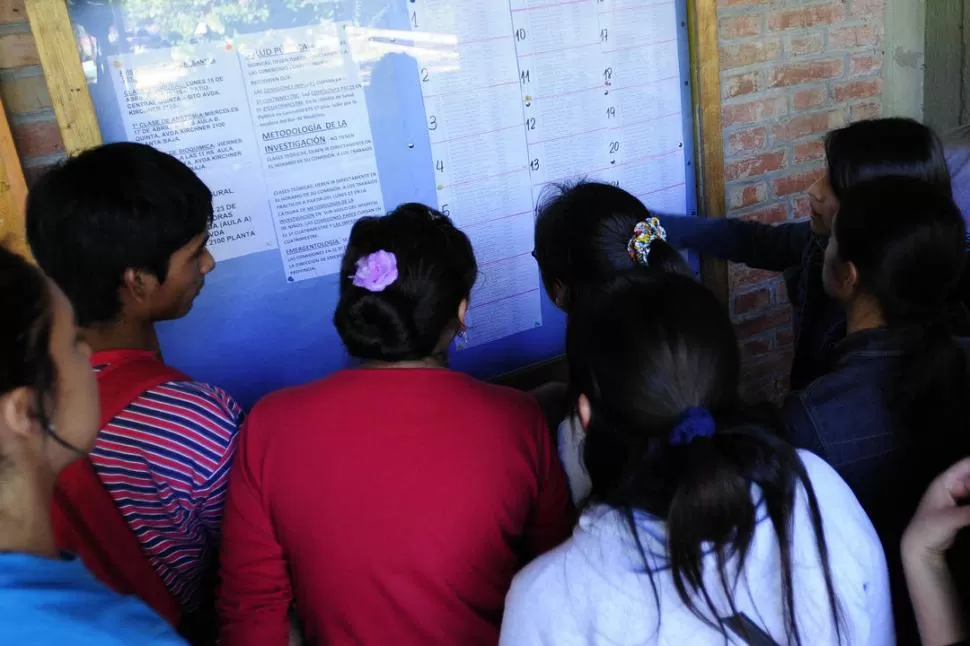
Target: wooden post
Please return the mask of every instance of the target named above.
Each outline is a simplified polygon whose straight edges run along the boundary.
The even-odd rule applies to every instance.
[[[100,144],[102,140],[67,9],[66,0],[25,0],[25,6],[55,113],[66,152],[71,155]]]
[[[24,177],[1,98],[0,99],[0,242],[17,252],[30,258],[29,250],[26,244],[24,226],[24,208],[27,191]]]
[[[688,4],[695,134],[695,155],[699,204],[702,217],[715,218],[724,217],[726,212],[725,193],[724,160],[718,32],[717,0],[693,0]],[[701,269],[703,282],[726,304],[729,297],[729,284],[727,263],[721,260],[703,259]]]

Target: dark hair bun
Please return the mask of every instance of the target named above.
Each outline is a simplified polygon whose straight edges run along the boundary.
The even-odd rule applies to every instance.
[[[422,204],[404,204],[382,218],[364,218],[354,225],[341,266],[340,297],[334,316],[334,324],[349,354],[362,359],[390,362],[421,360],[433,355],[447,335],[457,329],[457,312],[462,301],[468,299],[477,276],[477,265],[470,241],[446,216]],[[397,261],[398,278],[381,291],[371,291],[354,285],[353,280],[358,260],[381,250],[393,253]]]

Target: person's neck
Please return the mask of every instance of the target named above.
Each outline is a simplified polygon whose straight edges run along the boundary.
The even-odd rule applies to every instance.
[[[364,362],[364,367],[371,369],[443,369],[447,368],[447,361],[445,355],[436,355],[419,360],[393,362],[373,361]]]
[[[84,338],[94,352],[109,350],[143,350],[155,352],[160,352],[159,341],[153,324],[149,321],[132,321],[123,319],[116,322],[92,325],[84,328],[83,333]]]
[[[881,328],[886,326],[886,322],[881,310],[875,300],[870,298],[860,297],[847,308],[847,334],[873,329]]]
[[[4,480],[0,494],[0,552],[25,553],[48,558],[57,558],[59,554],[55,540],[49,513],[53,491],[53,481],[41,482],[38,478],[27,475],[14,475]]]

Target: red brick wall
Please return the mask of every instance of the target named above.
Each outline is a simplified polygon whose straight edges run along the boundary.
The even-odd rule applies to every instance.
[[[64,157],[64,148],[51,106],[50,100],[26,17],[23,0],[0,0],[0,92],[28,184],[45,168]]]
[[[825,132],[857,120],[879,116],[882,109],[882,42],[885,0],[718,0],[719,32],[721,56],[727,216],[769,223],[792,221],[806,217],[809,209],[805,191],[824,170],[822,138]],[[732,265],[730,271],[731,308],[745,356],[743,386],[751,396],[779,399],[787,390],[792,348],[791,313],[781,275]]]

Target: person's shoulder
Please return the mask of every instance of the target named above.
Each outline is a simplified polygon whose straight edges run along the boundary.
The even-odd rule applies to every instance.
[[[110,646],[134,643],[154,645],[172,645],[184,643],[166,623],[137,598],[118,595],[99,582],[77,561],[40,561],[33,559],[32,566],[14,581],[7,580],[0,598],[0,633],[12,643],[101,645]],[[7,623],[9,617],[15,617],[17,621]]]
[[[574,549],[574,538],[570,538],[566,542],[535,559],[518,573],[514,578],[506,600],[506,613],[512,625],[526,623],[536,626],[547,626],[554,625],[562,615],[567,599],[567,564]]]
[[[538,428],[547,428],[547,421],[537,401],[529,394],[510,387],[485,382],[461,373],[453,373],[461,385],[457,392],[462,398],[461,405],[466,409],[480,418],[482,422],[492,426],[519,427],[523,425]]]
[[[243,410],[236,400],[224,390],[208,383],[197,381],[169,381],[147,391],[140,396],[137,403],[162,413],[174,414],[179,423],[205,433],[210,433],[222,437],[228,442],[236,433],[244,418]]]
[[[804,467],[811,487],[819,504],[819,509],[827,531],[833,527],[837,527],[840,533],[853,534],[869,543],[870,547],[879,547],[880,543],[868,517],[851,488],[834,468],[822,458],[807,450],[800,449],[796,451]]]

